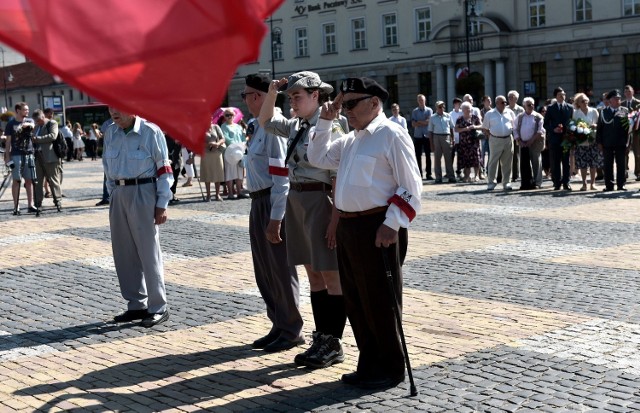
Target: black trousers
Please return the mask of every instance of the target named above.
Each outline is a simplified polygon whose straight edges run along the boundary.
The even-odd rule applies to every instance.
[[[624,187],[626,180],[626,146],[614,146],[612,147],[603,147],[604,157],[604,170],[605,184],[606,188],[612,189],[614,185],[613,168],[614,161],[616,165],[616,184],[618,188]]]
[[[432,176],[431,167],[431,152],[430,139],[425,137],[426,138],[412,138],[415,150],[416,159],[422,177],[422,154],[425,153],[426,157],[426,161],[425,170],[427,178]]]
[[[67,146],[67,150],[66,159],[68,162],[74,157],[74,153],[73,140],[70,138],[65,138],[65,139]]]
[[[530,151],[528,147],[520,147],[520,168],[521,188],[524,189],[528,188],[532,190],[535,186],[535,182],[534,173],[537,173],[537,171],[533,171],[530,154]]]
[[[353,218],[340,218],[337,230],[337,248],[338,264],[346,311],[360,352],[357,369],[358,375],[368,378],[381,378],[396,377],[404,373],[404,358],[399,334],[394,315],[382,254],[387,252],[400,313],[402,306],[402,277],[401,266],[406,252],[408,235],[405,227],[399,230],[399,242],[386,249],[377,248],[374,243],[377,229],[384,222],[385,212],[376,214]]]
[[[521,160],[520,145],[517,141],[514,140],[514,148],[512,164],[512,181],[516,181],[519,177]],[[520,178],[522,177],[521,175]]]
[[[551,171],[554,187],[558,187],[561,185],[565,185],[569,183],[570,175],[570,152],[563,153],[563,149],[560,142],[549,142],[549,154],[551,167]]]

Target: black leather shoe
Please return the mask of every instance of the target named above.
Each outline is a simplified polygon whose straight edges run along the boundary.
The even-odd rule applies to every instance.
[[[28,213],[34,213],[38,212],[38,209],[33,207],[28,207]]]
[[[554,186],[553,190],[555,191],[560,190],[560,185],[556,185],[558,186]]]
[[[404,381],[404,373],[397,376],[376,378],[368,378],[359,376],[356,371],[352,373],[344,374],[342,377],[342,382],[351,385],[364,389],[382,389],[394,387]]]
[[[257,349],[262,349],[277,339],[280,333],[276,330],[272,330],[265,336],[256,340],[252,343],[252,348]]]
[[[301,337],[294,340],[289,340],[282,337],[279,337],[274,341],[265,346],[263,350],[268,353],[272,353],[277,352],[288,350],[297,346],[305,343],[304,339]]]
[[[569,184],[564,184],[563,187],[563,189],[568,191],[572,191],[571,185]]]
[[[611,187],[607,187],[603,189],[603,192],[609,192],[613,191],[613,188]]]
[[[121,314],[115,316],[113,320],[114,323],[130,322],[135,320],[139,320],[143,319],[148,316],[148,312],[146,308],[141,310],[128,310]]]
[[[109,200],[103,200],[105,199],[101,200],[97,203],[94,205],[97,206],[109,205]]]
[[[140,325],[144,327],[149,328],[166,321],[169,319],[169,311],[165,310],[163,313],[159,313],[149,314],[143,319]]]
[[[627,191],[627,190],[626,186],[622,185],[624,186],[618,186],[617,189],[619,191]]]

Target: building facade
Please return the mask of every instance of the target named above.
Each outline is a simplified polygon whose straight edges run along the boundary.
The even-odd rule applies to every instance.
[[[451,106],[452,98],[469,92],[478,100],[484,93],[493,97],[512,89],[519,90],[521,97],[531,96],[542,104],[556,86],[562,86],[569,96],[575,92],[593,90],[596,102],[601,92],[629,84],[640,90],[640,0],[311,0],[287,0],[267,22],[270,32],[264,39],[259,60],[239,68],[229,90],[228,103],[235,106],[242,105],[239,95],[245,74],[256,72],[274,72],[277,78],[302,70],[311,70],[319,73],[324,80],[335,85],[349,76],[371,76],[391,92],[387,108],[394,102],[399,103],[405,114],[415,106],[415,96],[419,93],[426,95],[428,104],[433,105],[436,100],[444,100]]]

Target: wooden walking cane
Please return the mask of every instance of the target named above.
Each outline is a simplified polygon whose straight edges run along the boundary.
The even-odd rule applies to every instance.
[[[410,396],[416,396],[418,393],[414,381],[404,334],[394,285],[388,257],[388,247],[386,248],[382,248],[382,255],[389,289],[390,298],[392,302],[392,307],[395,317],[397,326],[400,334],[401,342],[407,369],[407,371],[410,383]]]

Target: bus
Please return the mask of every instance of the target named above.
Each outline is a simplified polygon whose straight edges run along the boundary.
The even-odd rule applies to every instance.
[[[77,122],[80,123],[85,131],[89,129],[94,122],[100,126],[101,126],[103,122],[110,118],[110,115],[108,109],[108,105],[101,103],[88,103],[90,104],[83,105],[69,106],[65,108],[65,119],[73,124]]]

